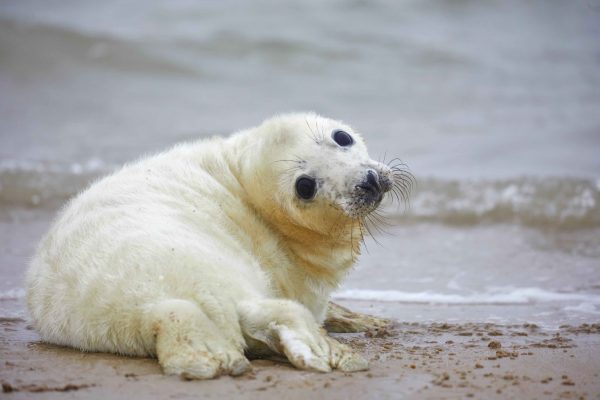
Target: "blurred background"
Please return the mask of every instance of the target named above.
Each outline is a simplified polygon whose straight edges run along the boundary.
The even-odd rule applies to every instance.
[[[276,113],[304,110],[343,120],[365,135],[373,158],[399,157],[408,164],[418,181],[409,206],[386,205],[390,225],[374,241],[367,240],[360,264],[336,297],[347,305],[409,321],[444,320],[534,321],[549,325],[599,320],[600,299],[600,1],[500,0],[305,1],[293,4],[275,1],[223,1],[217,2],[158,0],[50,1],[0,0],[0,311],[5,314],[22,314],[22,277],[29,257],[60,205],[98,176],[108,173],[122,163],[184,141],[245,129]]]

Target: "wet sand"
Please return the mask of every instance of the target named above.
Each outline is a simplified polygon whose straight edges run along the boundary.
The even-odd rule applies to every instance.
[[[420,399],[437,398],[537,398],[600,399],[600,324],[586,324],[575,327],[566,325],[557,330],[545,330],[533,324],[505,325],[470,323],[458,324],[436,323],[394,323],[386,329],[357,334],[335,334],[339,340],[347,343],[370,360],[370,371],[349,374],[340,372],[324,374],[296,370],[282,360],[254,360],[252,372],[236,378],[226,376],[210,381],[187,381],[175,376],[163,376],[156,360],[147,358],[134,358],[98,353],[83,353],[76,350],[41,343],[37,334],[20,318],[1,318],[0,323],[0,379],[3,391],[1,397],[9,399],[38,398],[83,398],[87,399],[152,398],[271,398],[304,399],[309,397],[333,399],[362,398],[392,399],[397,398]],[[12,307],[20,307],[17,300]]]

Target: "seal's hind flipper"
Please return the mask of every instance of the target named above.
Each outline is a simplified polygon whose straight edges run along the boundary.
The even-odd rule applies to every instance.
[[[253,339],[247,343],[261,342],[268,346],[272,351],[286,357],[291,364],[300,369],[325,372],[337,369],[347,372],[360,371],[368,369],[368,362],[360,355],[347,346],[328,336],[324,330],[320,328],[311,313],[301,304],[291,300],[281,299],[255,299],[242,302],[238,305],[241,326],[245,337]]]

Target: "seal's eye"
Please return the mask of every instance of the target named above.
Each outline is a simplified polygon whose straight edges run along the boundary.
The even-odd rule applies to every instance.
[[[332,136],[335,142],[339,145],[343,147],[349,146],[353,144],[354,142],[352,137],[346,132],[342,130],[337,130],[333,132]]]
[[[296,191],[299,197],[305,200],[308,200],[313,198],[315,194],[316,190],[316,183],[315,179],[305,176],[301,176],[303,177],[298,178],[296,182]]]

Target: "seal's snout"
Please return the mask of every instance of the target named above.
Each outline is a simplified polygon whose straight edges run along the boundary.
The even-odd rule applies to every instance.
[[[356,187],[362,189],[367,197],[372,201],[380,201],[384,192],[386,191],[384,187],[383,188],[380,181],[379,174],[375,170],[369,169],[365,177],[361,183]]]

